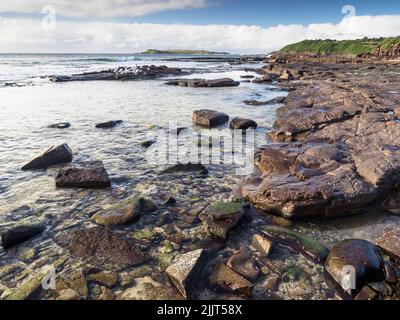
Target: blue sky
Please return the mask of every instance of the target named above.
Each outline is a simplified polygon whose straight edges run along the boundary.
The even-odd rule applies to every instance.
[[[255,0],[249,1],[239,0],[64,0],[14,0],[0,2],[0,52],[47,52],[66,53],[70,52],[95,53],[129,53],[142,51],[150,48],[165,49],[203,49],[236,53],[267,53],[278,49],[288,44],[308,39],[357,39],[365,37],[383,37],[400,36],[400,0],[305,0],[269,1]],[[353,7],[356,13],[350,17],[341,12],[345,5]]]
[[[162,23],[219,24],[235,24],[258,25],[266,27],[281,24],[299,24],[322,23],[329,22],[336,23],[343,19],[342,8],[346,5],[351,5],[355,7],[357,15],[369,15],[400,14],[400,0],[317,0],[306,0],[302,1],[296,0],[277,1],[259,0],[219,0],[214,3],[204,8],[173,11],[167,11],[151,14],[141,17],[123,19],[124,21]]]

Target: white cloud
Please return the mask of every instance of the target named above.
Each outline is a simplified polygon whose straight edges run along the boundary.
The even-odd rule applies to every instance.
[[[264,53],[278,49],[287,44],[307,39],[352,39],[364,37],[398,36],[400,28],[400,15],[388,16],[360,16],[347,18],[336,24],[282,25],[266,28],[257,26],[215,25],[198,26],[193,25],[130,24],[103,22],[81,22],[59,21],[55,30],[47,30],[42,28],[39,20],[29,20],[5,18],[0,18],[0,52],[75,52],[96,53],[101,52],[114,53],[129,53],[141,51],[149,48],[170,49],[203,49],[244,53]]]
[[[207,6],[210,0],[18,0],[4,1],[0,1],[0,12],[25,13],[29,14],[34,13],[39,14],[44,6],[53,6],[57,14],[70,17],[108,17],[141,16],[152,13],[169,10],[176,10],[194,8],[201,8]]]

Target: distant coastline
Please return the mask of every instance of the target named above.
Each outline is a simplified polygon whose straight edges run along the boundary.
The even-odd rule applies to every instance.
[[[155,54],[178,54],[197,55],[227,55],[231,53],[226,52],[219,52],[203,50],[181,50],[177,49],[171,50],[166,50],[150,49],[143,52],[138,53],[141,54],[148,54],[146,55]]]

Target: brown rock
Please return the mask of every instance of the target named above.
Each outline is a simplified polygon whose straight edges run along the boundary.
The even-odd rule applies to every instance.
[[[273,242],[258,234],[256,234],[255,236],[254,234],[252,241],[252,245],[262,256],[267,257],[268,257],[272,250],[273,246]]]
[[[258,277],[260,273],[260,271],[257,265],[255,260],[248,251],[245,247],[241,247],[233,256],[231,256],[227,263],[228,267],[229,267],[234,271],[238,273],[247,279],[251,281],[255,281]]]
[[[254,285],[250,282],[228,267],[223,263],[219,262],[216,266],[209,278],[209,283],[214,286],[218,289],[239,295],[247,298],[251,297]]]
[[[118,274],[115,272],[109,272],[103,271],[105,272],[94,273],[87,276],[87,281],[91,281],[109,288],[113,287],[117,282],[118,280]]]
[[[68,163],[72,161],[73,155],[71,150],[66,143],[57,147],[52,147],[50,148],[40,156],[34,159],[24,166],[23,165],[22,170],[26,170],[45,169],[53,165]]]
[[[258,125],[257,124],[255,121],[248,119],[236,117],[237,118],[232,119],[230,123],[230,129],[245,130],[247,130],[251,128],[254,129],[256,129]]]
[[[368,286],[364,286],[362,290],[357,295],[354,299],[357,300],[373,300],[377,297],[377,293]]]
[[[56,177],[56,186],[60,188],[107,188],[111,186],[110,180],[102,162],[100,161],[93,162],[88,162],[78,165],[72,165],[68,167],[61,169]]]
[[[66,249],[73,255],[86,260],[102,269],[119,271],[129,267],[138,266],[148,261],[150,257],[139,249],[138,249],[134,240],[130,239],[126,239],[119,235],[112,233],[101,227],[95,227],[95,228],[61,232],[55,236],[54,240],[57,244]]]
[[[213,128],[221,125],[224,124],[229,121],[229,116],[226,114],[221,112],[210,110],[204,109],[202,110],[197,110],[193,112],[193,123],[199,126],[205,127],[208,128]]]
[[[224,78],[222,79],[209,80],[201,79],[183,79],[170,81],[165,84],[167,85],[175,86],[190,87],[236,87],[240,85],[240,83],[228,78]]]
[[[400,262],[400,230],[397,228],[391,228],[386,230],[378,237],[378,238],[376,242],[377,246],[378,246],[387,254],[397,261]]]

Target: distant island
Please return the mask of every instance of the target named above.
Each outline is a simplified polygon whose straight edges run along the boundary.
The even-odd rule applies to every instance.
[[[230,53],[224,52],[218,52],[203,50],[181,50],[177,49],[171,50],[163,50],[153,49],[150,49],[139,54],[178,54],[197,55],[226,55]]]
[[[327,55],[339,55],[362,56],[397,56],[400,46],[400,37],[393,37],[391,38],[366,38],[355,40],[345,40],[341,41],[333,40],[306,40],[286,46],[279,51],[281,53],[304,54]]]

